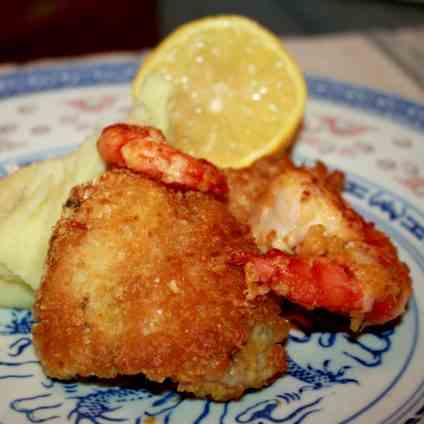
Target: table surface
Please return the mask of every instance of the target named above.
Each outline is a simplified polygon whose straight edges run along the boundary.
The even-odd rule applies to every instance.
[[[286,37],[283,42],[287,49],[298,62],[302,70],[306,73],[361,85],[391,93],[419,102],[424,102],[424,44],[420,40],[424,40],[424,26],[390,31],[347,33],[319,36]],[[21,65],[10,63],[0,65],[0,73],[5,73],[20,69],[31,67],[58,65],[71,62],[90,61],[115,61],[141,58],[142,52],[114,52],[69,58],[36,61]]]
[[[362,85],[396,94],[420,102],[424,102],[424,42],[424,26],[419,28],[378,32],[356,33],[308,38],[303,37],[287,39],[285,43],[288,49],[298,61],[303,71],[309,73]]]

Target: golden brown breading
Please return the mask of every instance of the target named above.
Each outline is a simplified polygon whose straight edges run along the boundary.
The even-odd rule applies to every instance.
[[[246,228],[232,218],[224,204],[201,192],[180,192],[130,172],[121,170],[107,172],[95,183],[74,188],[52,236],[45,275],[34,307],[34,314],[37,324],[33,327],[34,345],[46,374],[61,379],[94,375],[104,378],[142,373],[152,380],[161,382],[168,377],[177,382],[180,390],[193,392],[199,396],[209,396],[219,400],[239,397],[246,388],[263,386],[282,373],[286,365],[283,347],[279,344],[287,335],[287,324],[279,315],[279,304],[270,297],[262,297],[249,304],[245,298],[245,285],[242,270],[229,264],[229,256],[235,251],[257,252]]]
[[[312,167],[298,167],[288,163],[287,169],[271,181],[265,194],[257,203],[249,221],[258,246],[263,250],[264,255],[244,262],[249,289],[249,296],[262,295],[271,289],[293,302],[310,309],[321,308],[351,317],[351,329],[357,331],[368,325],[383,324],[396,318],[403,313],[412,291],[409,269],[400,259],[395,246],[388,237],[355,211],[341,195],[344,177],[340,171],[330,172],[321,162]]]
[[[239,169],[227,169],[223,170],[227,178],[227,182],[229,187],[228,206],[231,213],[242,223],[248,223],[251,215],[258,202],[267,190],[272,180],[283,172],[290,163],[287,156],[276,155],[266,157],[257,161],[247,168]]]
[[[260,159],[247,168],[237,169],[226,169],[222,170],[226,176],[229,188],[228,205],[230,211],[241,223],[248,223],[258,206],[262,202],[271,184],[278,176],[295,167],[287,154],[280,153]],[[342,191],[344,183],[344,175],[339,171],[329,172],[323,163],[319,162],[310,170],[313,175],[327,186],[331,190],[335,192]]]

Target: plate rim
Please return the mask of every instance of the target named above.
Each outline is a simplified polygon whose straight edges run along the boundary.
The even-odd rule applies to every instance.
[[[144,54],[138,59],[122,61],[118,60],[112,61],[103,60],[86,62],[82,61],[68,61],[63,64],[47,64],[32,68],[15,69],[0,75],[0,100],[11,98],[18,96],[68,88],[89,87],[106,84],[108,85],[130,83],[143,60]],[[409,99],[400,95],[358,84],[307,73],[305,75],[309,97],[344,104],[356,109],[366,110],[373,113],[393,120],[400,124],[424,133],[424,103]]]
[[[95,86],[129,83],[140,64],[139,59],[121,62],[105,62],[69,64],[62,66],[55,66],[51,65],[40,68],[19,70],[6,73],[0,76],[0,102],[19,96],[29,95],[70,88],[87,88]],[[348,83],[319,76],[306,75],[310,98],[342,104],[354,109],[370,111],[384,119],[393,119],[397,123],[424,134],[424,104],[409,100],[395,94],[391,94],[356,84]],[[399,407],[403,409],[424,385],[424,380],[416,392]],[[349,422],[365,412],[364,408],[342,422]],[[405,203],[417,210],[422,214],[423,212],[405,198],[398,196]],[[423,397],[419,396],[414,402],[413,408],[422,404]],[[387,422],[397,415],[396,410],[381,422]],[[401,418],[406,420],[412,412],[408,410],[404,412]],[[41,156],[44,152],[39,151],[26,154],[27,156],[36,154]],[[25,153],[13,155],[17,158],[23,157]],[[370,184],[376,184],[361,176],[359,176]],[[56,150],[60,147],[51,148],[45,150]],[[417,319],[419,319],[419,311],[417,306]],[[424,410],[421,414],[418,419],[424,416]],[[60,149],[69,149],[61,145]],[[386,187],[381,187],[390,192]]]

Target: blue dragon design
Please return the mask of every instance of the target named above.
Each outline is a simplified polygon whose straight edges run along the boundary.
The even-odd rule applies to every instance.
[[[124,421],[124,418],[113,418],[108,415],[121,408],[124,403],[140,400],[151,399],[154,395],[143,389],[109,388],[110,389],[97,390],[85,396],[69,397],[76,400],[75,406],[68,415],[69,420],[74,418],[74,423],[78,424],[85,421],[95,424],[102,421]]]
[[[321,410],[321,403],[325,396],[320,390],[336,385],[361,384],[349,374],[355,366],[374,367],[382,365],[384,353],[389,352],[394,329],[379,331],[371,331],[358,338],[342,333],[290,334],[289,348],[306,344],[314,344],[324,351],[333,352],[337,346],[350,364],[334,366],[331,359],[325,359],[319,364],[305,364],[295,361],[292,356],[288,356],[288,368],[286,378],[291,378],[301,383],[296,391],[278,393],[272,398],[253,403],[233,417],[238,423],[300,423],[313,414]],[[193,402],[193,424],[199,424],[209,417],[212,412],[220,408],[219,424],[224,424],[230,417],[232,402],[217,405],[210,401],[199,402],[188,399],[173,391],[155,394],[144,388],[103,387],[72,383],[63,384],[49,380],[41,381],[41,391],[36,395],[15,399],[10,402],[10,409],[25,416],[29,422],[36,423],[51,421],[61,416],[74,423],[104,424],[110,422],[128,422],[128,409],[132,403],[141,402],[140,407],[136,409],[144,413],[133,419],[135,424],[140,424],[149,417],[160,419],[168,424],[182,402]],[[0,334],[13,337],[6,354],[11,358],[22,357],[31,345],[31,328],[33,321],[30,311],[11,310],[7,323],[0,324]],[[38,366],[38,362],[32,359],[19,361],[0,361],[0,367],[6,367],[9,372],[0,373],[0,379],[15,378],[30,378],[34,376],[32,372],[26,372],[29,365]],[[313,399],[305,399],[305,393],[318,392]],[[9,371],[23,366],[25,372],[17,373]],[[71,405],[64,416],[64,410]]]
[[[11,319],[3,325],[0,325],[0,335],[15,336],[19,336],[15,338],[9,346],[8,356],[13,357],[19,356],[32,344],[31,335],[31,328],[33,323],[34,323],[31,312],[27,310],[12,309],[11,312]]]
[[[7,359],[0,359],[0,381],[10,379],[22,379],[29,378],[34,376],[33,367],[38,365],[38,361],[33,358],[29,359],[23,359],[17,360],[17,358],[22,356],[32,344],[31,333],[31,328],[33,321],[31,311],[14,309],[10,313],[10,318],[3,324],[0,323],[0,335],[5,336],[10,336],[11,340],[7,348]]]

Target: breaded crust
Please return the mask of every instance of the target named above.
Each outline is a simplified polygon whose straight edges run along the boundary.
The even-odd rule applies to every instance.
[[[35,324],[33,328],[34,345],[45,371],[49,376],[61,379],[93,375],[104,378],[142,373],[152,380],[161,382],[168,377],[180,384],[180,389],[219,399],[238,398],[247,387],[260,387],[280,375],[285,367],[285,355],[280,343],[287,335],[287,324],[279,316],[279,305],[272,298],[262,297],[249,304],[245,298],[245,283],[241,268],[229,265],[229,258],[234,251],[257,252],[246,227],[238,223],[228,212],[224,204],[207,195],[197,192],[180,192],[130,172],[121,170],[107,172],[96,183],[74,187],[52,236],[45,273],[34,307]],[[265,337],[258,337],[257,332],[264,333]]]
[[[283,172],[290,166],[290,162],[286,156],[276,155],[263,158],[253,163],[250,167],[239,169],[227,169],[223,170],[226,176],[229,188],[228,205],[230,211],[241,223],[248,223],[252,214],[262,197],[269,187],[271,181]]]

